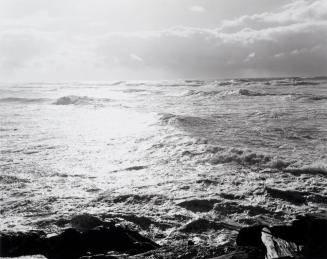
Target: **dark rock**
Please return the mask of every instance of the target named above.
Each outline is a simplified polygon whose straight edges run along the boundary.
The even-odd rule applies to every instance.
[[[306,203],[306,196],[310,193],[291,190],[281,190],[273,188],[266,187],[265,189],[266,191],[271,197],[281,199],[289,202],[295,204],[302,204]]]
[[[39,254],[43,249],[45,244],[44,242],[45,232],[32,232],[26,233],[18,232],[16,233],[8,233],[0,235],[0,256],[3,257],[9,256],[14,257],[12,256],[29,255]]]
[[[103,254],[104,258],[113,258],[106,255],[108,251],[115,251],[121,253],[126,253],[132,255],[142,253],[160,247],[156,243],[134,231],[120,227],[112,226],[106,227],[99,227],[81,232],[76,229],[67,229],[61,234],[46,238],[44,234],[36,233],[26,233],[4,234],[1,235],[0,244],[1,242],[0,256],[6,256],[11,257],[16,256],[42,254],[43,255],[50,259],[72,259],[79,258],[83,256]],[[101,257],[91,257],[94,258],[103,258]]]
[[[129,254],[136,254],[145,252],[159,247],[156,243],[142,236],[136,232],[120,227],[113,227],[107,228],[103,227],[99,227],[94,229],[83,232],[79,232],[74,229],[69,229],[57,236],[48,239],[48,249],[45,255],[49,258],[76,258],[80,257],[88,252],[92,254],[103,253],[110,251],[125,252]]]
[[[314,215],[297,216],[297,220],[293,221],[291,225],[267,227],[262,225],[249,227],[241,229],[238,235],[236,242],[238,246],[251,246],[266,250],[270,255],[267,254],[267,258],[313,258],[317,259],[327,258],[327,214],[316,214]],[[263,228],[266,228],[265,232],[263,232]]]
[[[148,168],[146,167],[148,166],[144,166],[140,165],[142,166],[134,166],[126,168],[123,170],[129,171],[140,170]]]
[[[56,236],[51,237],[46,240],[46,249],[43,254],[48,258],[64,258],[62,259],[69,258],[77,258],[81,256],[87,252],[86,247],[82,246],[81,234],[75,229],[67,229],[62,233]]]
[[[218,202],[218,200],[212,199],[191,199],[193,200],[188,200],[178,203],[177,205],[194,212],[207,212],[213,209],[214,205],[214,204]]]
[[[300,244],[304,245],[303,251],[304,255],[310,258],[327,258],[327,214],[311,214],[307,215],[298,217],[298,220],[293,223],[293,227],[296,229],[296,233],[301,237],[299,239],[303,242]]]
[[[269,229],[271,233],[274,237],[280,238],[289,242],[290,242],[299,243],[297,244],[303,243],[302,240],[301,236],[298,230],[292,226],[290,225],[281,225],[279,226],[274,226],[269,228]]]
[[[193,246],[194,244],[195,243],[191,240],[188,240],[188,244],[187,242],[188,246]]]
[[[245,211],[251,216],[266,214],[272,214],[271,212],[259,206],[246,205],[242,205],[238,202],[234,201],[222,201],[224,202],[219,202],[214,205],[214,211],[220,214],[220,215],[227,216],[231,214],[238,213],[242,213]]]
[[[103,226],[104,224],[104,222],[98,218],[89,214],[81,214],[83,215],[78,215],[72,218],[71,223],[72,227],[77,229],[80,230],[85,230],[94,228],[98,226]]]
[[[240,230],[236,240],[236,244],[239,246],[251,246],[258,247],[263,249],[265,248],[263,242],[262,244],[261,236],[261,232],[264,227],[267,227],[263,225],[256,225],[258,226],[247,227],[243,228]]]
[[[261,236],[262,241],[264,244],[266,248],[266,259],[285,258],[294,258],[298,254],[298,250],[296,244],[289,242],[277,237],[273,236],[268,228],[263,228]]]
[[[238,227],[224,222],[217,222],[205,219],[206,218],[199,218],[191,221],[190,221],[183,226],[179,229],[181,232],[188,233],[199,233],[204,232],[210,230],[230,229],[234,230]]]

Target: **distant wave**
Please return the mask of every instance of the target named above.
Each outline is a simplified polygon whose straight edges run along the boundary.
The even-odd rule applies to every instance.
[[[232,85],[236,82],[233,80],[229,80],[225,81],[219,81],[218,84],[220,86],[227,86]]]
[[[289,167],[284,170],[287,172],[288,172],[296,174],[302,174],[306,173],[311,174],[318,174],[327,175],[327,161],[317,161],[313,163],[312,164],[299,167]]]
[[[0,103],[40,103],[45,102],[50,100],[46,98],[28,98],[12,97],[8,97],[6,98],[2,98],[0,99]]]
[[[239,89],[238,93],[241,95],[248,96],[258,96],[273,95],[271,94],[267,94],[253,91],[246,89]]]
[[[283,170],[294,164],[294,161],[290,161],[282,158],[279,158],[273,155],[266,153],[248,149],[236,148],[232,148],[224,146],[217,146],[209,144],[204,150],[200,151],[184,150],[181,154],[182,156],[193,157],[197,157],[197,161],[200,163],[208,163],[213,165],[222,164],[238,164],[244,166],[251,166],[263,169]]]
[[[272,157],[267,154],[261,153],[253,152],[249,150],[245,150],[233,148],[231,148],[215,154],[209,161],[212,165],[213,164],[236,163],[243,165],[251,165],[260,166],[262,165],[266,167],[266,166],[277,167],[277,163],[276,165],[272,163]]]
[[[251,96],[260,96],[267,95],[267,94],[256,92],[246,89],[233,89],[229,90],[213,90],[209,91],[197,90],[190,90],[188,91],[183,95],[188,96],[198,96],[207,97],[205,96],[211,97],[215,96],[219,97],[234,96],[238,95]]]
[[[274,93],[260,92],[254,91],[247,89],[239,89],[237,93],[240,95],[245,96],[290,96],[290,94],[288,93]]]
[[[189,90],[183,94],[184,96],[209,97],[217,97],[224,98],[230,96],[238,96],[259,97],[269,96],[276,97],[288,97],[294,100],[301,100],[314,101],[327,100],[327,96],[321,95],[296,94],[288,93],[270,93],[262,91],[258,91],[250,90],[246,88],[240,88],[242,89],[227,90],[223,91],[215,90],[209,91]]]
[[[327,96],[319,95],[299,95],[295,97],[297,98],[295,99],[300,99],[310,101],[316,101],[327,100]]]
[[[128,204],[135,203],[149,203],[151,202],[162,203],[168,198],[166,197],[158,194],[146,194],[142,195],[136,194],[125,194],[117,195],[113,196],[111,192],[102,192],[97,199],[97,201],[109,201],[115,203],[130,203]]]
[[[192,90],[187,91],[184,95],[187,96],[204,96],[202,97],[209,96],[225,97],[229,96],[240,96],[238,95],[245,96],[275,96],[282,95],[280,96],[289,95],[287,94],[278,94],[262,92],[258,92],[244,88],[240,88],[242,89],[221,90],[204,91]]]
[[[24,183],[28,183],[29,181],[29,180],[17,177],[18,176],[6,175],[1,175],[0,178],[0,183],[3,184],[11,184]]]
[[[182,95],[185,96],[204,96],[202,97],[207,96],[216,96],[223,92],[221,91],[214,90],[212,91],[203,91],[193,90],[189,90],[187,91]]]
[[[53,104],[56,105],[81,105],[96,104],[100,104],[104,102],[108,102],[112,100],[111,99],[105,98],[95,98],[84,96],[79,96],[72,95],[68,96],[64,96],[57,99]]]
[[[315,101],[326,100],[327,98],[327,96],[319,95],[314,95],[300,94],[278,93],[273,93],[257,92],[246,89],[240,89],[239,92],[240,95],[249,96],[288,96],[292,98],[293,99],[299,100],[300,99],[304,99],[310,101]]]
[[[193,116],[176,115],[172,114],[163,114],[160,119],[161,123],[165,124],[178,126],[185,127],[190,127],[200,125],[207,124],[211,122],[209,119]]]
[[[327,161],[324,160],[320,161],[316,161],[308,165],[304,165],[298,166],[297,163],[301,163],[301,159],[300,161],[290,160],[285,159],[276,157],[270,154],[243,149],[235,148],[218,147],[214,148],[211,147],[201,154],[201,152],[195,155],[203,155],[206,157],[202,162],[208,162],[214,165],[217,164],[236,163],[245,166],[254,166],[260,168],[271,169],[275,169],[295,174],[316,174],[327,175]],[[192,155],[192,152],[183,153],[187,155]]]
[[[320,85],[325,79],[322,77],[318,77],[316,78],[288,78],[276,80],[273,80],[271,81],[273,85],[292,86],[302,86],[309,85],[307,86]]]

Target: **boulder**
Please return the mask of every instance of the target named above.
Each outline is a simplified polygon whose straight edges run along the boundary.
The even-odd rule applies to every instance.
[[[32,232],[26,233],[18,232],[16,233],[4,233],[0,234],[0,257],[14,257],[24,255],[32,255],[39,254],[43,249],[45,245],[44,239],[46,234],[43,232]]]
[[[81,230],[81,231],[90,229],[100,226],[106,225],[106,222],[103,221],[96,217],[89,214],[81,214],[83,215],[78,215],[73,217],[70,222],[71,222],[71,226],[76,229]]]
[[[263,228],[267,226],[261,225],[256,225],[254,226],[242,228],[239,232],[236,240],[236,244],[239,246],[252,246],[262,248],[264,248],[264,245],[261,239],[261,233]]]
[[[266,250],[266,259],[279,258],[305,258],[309,259],[311,258],[320,259],[327,258],[327,214],[309,214],[304,216],[298,216],[296,220],[293,221],[291,225],[286,225],[269,227],[262,225],[247,227],[240,230],[236,242],[238,246],[250,246]]]
[[[90,258],[114,258],[107,255],[107,252],[114,251],[121,253],[125,253],[132,255],[146,252],[159,247],[156,243],[134,231],[118,226],[112,224],[106,227],[101,226],[83,231],[74,228],[70,228],[55,236],[47,237],[42,233],[35,232],[27,233],[13,233],[1,234],[0,245],[1,243],[0,256],[12,257],[41,254],[50,259],[75,259],[85,256],[94,256]]]

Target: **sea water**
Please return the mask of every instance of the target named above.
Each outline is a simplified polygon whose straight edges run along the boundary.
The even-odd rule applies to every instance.
[[[1,190],[0,205],[1,210],[0,231],[41,229],[49,233],[55,233],[68,226],[71,216],[88,213],[126,224],[143,232],[160,243],[174,242],[178,240],[191,239],[197,242],[222,243],[230,239],[239,227],[258,223],[275,224],[293,219],[296,214],[327,211],[327,77],[314,78],[276,78],[260,79],[148,81],[35,83],[0,83],[0,145],[1,159],[0,186]]]

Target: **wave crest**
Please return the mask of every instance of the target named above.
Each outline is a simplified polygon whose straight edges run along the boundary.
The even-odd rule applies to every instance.
[[[316,161],[309,165],[305,165],[300,167],[289,167],[284,170],[287,172],[288,172],[296,174],[302,174],[306,173],[311,174],[318,174],[327,175],[327,161]]]
[[[110,99],[106,98],[94,98],[86,96],[79,96],[72,95],[68,96],[64,96],[57,99],[53,104],[56,105],[83,105],[96,104],[100,104],[104,102],[108,102],[111,101]]]

